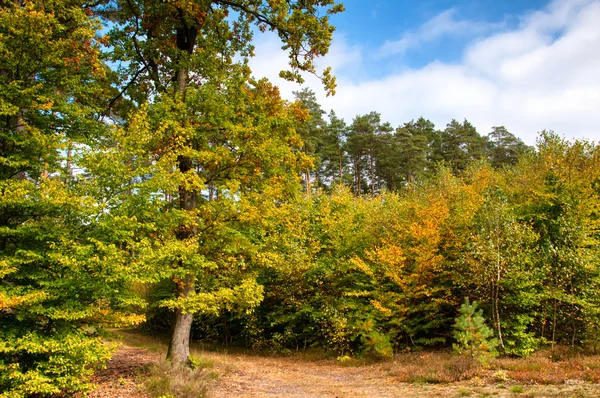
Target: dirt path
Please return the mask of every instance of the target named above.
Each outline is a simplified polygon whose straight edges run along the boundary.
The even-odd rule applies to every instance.
[[[241,354],[229,354],[204,351],[196,352],[214,363],[214,370],[222,376],[208,384],[209,398],[242,398],[259,397],[310,398],[413,397],[425,398],[470,396],[475,397],[574,397],[579,398],[600,397],[600,385],[578,383],[547,386],[525,385],[522,392],[511,389],[511,383],[487,383],[477,378],[467,382],[444,384],[413,384],[399,382],[396,376],[398,364],[393,362],[358,366],[346,366],[334,360],[312,360],[290,357],[269,357]],[[150,398],[141,386],[144,369],[163,358],[164,353],[138,348],[124,343],[104,370],[96,374],[94,382],[100,386],[88,396],[94,398]]]
[[[160,354],[149,351],[145,349],[122,345],[107,364],[107,368],[96,373],[92,381],[99,386],[87,396],[91,398],[150,398],[151,396],[145,392],[140,384],[140,377],[143,370],[153,363],[161,359]]]
[[[414,384],[398,382],[393,375],[392,369],[394,365],[389,363],[355,367],[342,366],[331,361],[300,361],[289,358],[269,358],[250,356],[238,356],[227,360],[230,371],[221,377],[209,396],[215,398],[238,397],[248,398],[252,397],[329,398],[379,397],[383,398],[400,397],[417,397],[421,398],[469,396],[478,397],[492,396],[497,397],[600,397],[600,386],[592,385],[524,386],[523,393],[512,393],[509,386],[500,384],[486,385],[477,379],[466,382],[446,384]]]
[[[238,397],[335,397],[343,398],[350,397],[409,397],[416,396],[415,386],[408,384],[395,382],[384,367],[375,365],[356,367],[335,366],[328,361],[306,362],[300,362],[292,359],[251,357],[242,356],[230,360],[231,371],[222,377],[216,387],[212,391],[211,396],[215,398]],[[437,387],[436,395],[430,396],[447,396],[442,387]]]

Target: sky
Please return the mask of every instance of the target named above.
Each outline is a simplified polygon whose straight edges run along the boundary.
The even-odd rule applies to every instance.
[[[317,62],[322,67],[331,66],[337,78],[337,95],[328,98],[317,77],[307,75],[305,85],[313,90],[325,111],[333,110],[350,124],[355,116],[375,111],[395,126],[423,117],[432,121],[440,130],[453,119],[470,121],[482,135],[488,134],[494,126],[503,126],[532,146],[541,130],[552,130],[568,139],[581,138],[600,142],[600,0],[345,0],[346,11],[331,18],[336,30],[329,53]],[[293,100],[293,92],[303,87],[278,78],[279,71],[286,68],[287,56],[276,36],[266,33],[255,36],[256,54],[250,64],[255,77],[266,77],[278,85],[284,98]]]

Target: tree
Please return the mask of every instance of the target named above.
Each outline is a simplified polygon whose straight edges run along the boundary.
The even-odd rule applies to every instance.
[[[535,317],[535,312],[541,301],[539,293],[542,288],[539,281],[544,277],[535,266],[534,260],[536,256],[535,247],[536,236],[529,225],[517,221],[514,210],[508,201],[508,196],[500,186],[491,184],[484,192],[485,201],[475,215],[475,222],[467,253],[473,262],[470,272],[473,277],[473,288],[489,306],[493,325],[500,348],[504,354],[525,356],[531,354],[539,344],[532,327]]]
[[[314,168],[317,172],[316,177],[319,181],[318,174],[321,162],[320,155],[320,149],[323,144],[323,139],[325,123],[323,116],[324,112],[318,103],[314,91],[307,88],[294,93],[295,98],[308,113],[309,116],[305,122],[298,126],[297,130],[298,134],[302,137],[304,153],[308,156],[313,158],[315,162]],[[304,172],[305,188],[306,193],[310,198],[311,188],[311,170],[307,168]]]
[[[252,90],[242,88],[249,80],[248,57],[252,55],[252,27],[276,32],[289,52],[291,70],[282,72],[282,77],[301,82],[301,71],[316,73],[314,59],[327,53],[333,30],[328,17],[344,9],[332,0],[287,1],[211,0],[142,1],[124,0],[110,3],[100,11],[116,25],[109,35],[110,60],[120,64],[121,92],[111,103],[131,101],[134,106],[150,101],[157,105],[150,108],[157,116],[150,123],[153,129],[147,129],[143,121],[132,127],[159,132],[153,154],[167,154],[166,164],[176,168],[175,176],[178,186],[165,194],[173,199],[170,211],[178,216],[178,225],[170,236],[176,236],[173,245],[186,248],[186,255],[171,256],[177,298],[167,303],[176,315],[168,356],[175,366],[188,362],[190,329],[194,312],[203,307],[187,303],[199,301],[200,293],[211,286],[203,286],[202,276],[224,253],[220,248],[218,235],[204,234],[205,227],[211,232],[216,225],[228,230],[229,215],[236,214],[235,207],[247,203],[244,198],[263,194],[266,186],[257,189],[256,182],[262,179],[268,181],[274,171],[272,160],[280,159],[280,170],[290,170],[297,160],[286,151],[299,146],[287,123],[277,123],[285,106],[280,105],[276,89],[263,86]],[[280,130],[272,144],[287,143],[287,149],[261,152],[269,142],[268,129]],[[334,80],[327,68],[320,77],[329,93],[334,92]],[[243,134],[253,134],[265,141],[245,140]],[[266,104],[261,104],[256,94],[266,91]],[[325,11],[325,16],[318,16],[320,8]],[[249,142],[257,144],[256,148],[248,147]]]
[[[321,160],[321,168],[320,173],[323,177],[322,183],[327,184],[331,187],[335,183],[343,183],[346,175],[347,162],[346,155],[344,151],[344,141],[347,130],[347,126],[344,120],[337,117],[333,109],[329,115],[329,123],[325,126],[323,140],[319,153]]]
[[[484,364],[497,355],[495,348],[498,342],[491,338],[493,334],[492,330],[486,325],[482,314],[482,310],[477,310],[477,302],[470,303],[467,297],[464,302],[461,306],[459,311],[460,315],[455,319],[454,331],[453,335],[456,341],[453,345],[454,350],[461,354],[466,354],[471,361],[475,361]]]
[[[586,327],[595,323],[595,308],[598,298],[597,292],[598,274],[598,218],[597,213],[599,198],[596,184],[600,162],[600,152],[595,144],[579,141],[569,142],[550,132],[543,132],[538,140],[537,153],[524,157],[517,167],[516,193],[521,196],[520,217],[530,223],[537,234],[537,245],[540,251],[536,265],[542,272],[545,290],[540,293],[542,300],[540,327],[541,337],[546,338],[553,344],[563,342],[572,345],[581,344],[587,334]]]
[[[395,139],[398,144],[398,148],[400,152],[401,171],[403,180],[407,183],[413,182],[426,174],[428,168],[426,156],[427,156],[427,145],[428,137],[434,133],[434,124],[428,120],[421,117],[416,122],[412,121],[397,129],[395,135]]]
[[[102,326],[132,325],[143,321],[143,316],[131,313],[131,305],[141,305],[128,288],[129,283],[137,279],[135,267],[127,265],[121,258],[117,246],[103,243],[103,235],[111,233],[95,222],[98,215],[94,196],[83,187],[73,170],[73,148],[87,146],[105,130],[98,118],[110,90],[106,79],[107,71],[101,60],[96,33],[100,26],[83,0],[53,0],[41,2],[21,1],[2,1],[0,11],[0,324],[0,390],[14,397],[64,395],[90,391],[89,375],[110,356],[111,349],[101,339]]]
[[[463,172],[471,161],[485,157],[487,147],[485,139],[480,136],[475,127],[465,120],[462,124],[455,120],[452,120],[441,134],[441,144],[439,148],[439,155],[452,169],[456,173]]]
[[[530,148],[519,139],[509,132],[503,125],[499,127],[493,127],[491,132],[488,136],[488,149],[490,162],[494,167],[498,168],[504,165],[515,165],[518,161],[519,157],[529,150]]]
[[[396,191],[402,186],[403,164],[401,157],[400,143],[395,134],[386,134],[379,138],[378,153],[375,173],[381,183],[388,191]]]
[[[365,115],[357,116],[351,125],[346,143],[346,149],[354,163],[355,185],[355,191],[358,195],[362,193],[361,182],[363,175],[363,164],[365,161],[368,168],[368,177],[371,194],[375,196],[377,183],[376,168],[386,137],[393,129],[389,123],[382,123],[380,114],[374,112]]]

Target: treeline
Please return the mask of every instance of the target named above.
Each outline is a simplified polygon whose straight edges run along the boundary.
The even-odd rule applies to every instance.
[[[332,110],[326,117],[312,90],[306,88],[294,94],[296,99],[310,116],[309,120],[299,126],[298,131],[303,140],[303,151],[313,159],[313,167],[303,174],[305,189],[323,188],[329,190],[334,186],[341,183],[347,186],[356,194],[377,194],[383,190],[395,191],[413,182],[421,181],[430,176],[443,164],[456,174],[464,171],[472,161],[486,160],[495,168],[516,164],[520,156],[532,149],[502,126],[492,128],[488,135],[481,135],[472,124],[465,120],[461,123],[453,119],[443,130],[436,129],[432,122],[421,117],[394,128],[390,123],[382,121],[379,113],[375,112],[356,116],[349,125]]]
[[[214,316],[203,314],[196,319],[194,338],[283,350],[300,350],[316,346],[342,354],[379,353],[448,345],[452,342],[452,327],[458,308],[465,298],[478,301],[499,343],[499,350],[502,354],[525,356],[544,346],[560,344],[597,350],[600,321],[600,268],[600,147],[587,141],[569,142],[551,133],[542,133],[535,150],[522,155],[516,165],[493,168],[488,161],[473,161],[458,175],[447,167],[441,167],[426,180],[409,183],[397,192],[357,196],[341,185],[333,186],[331,193],[321,193],[283,205],[272,224],[260,237],[260,244],[269,259],[268,266],[262,267],[257,280],[264,288],[264,299],[252,313],[230,312]]]

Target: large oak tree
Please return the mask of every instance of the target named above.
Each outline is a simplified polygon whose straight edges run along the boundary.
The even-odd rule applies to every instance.
[[[173,276],[177,297],[164,303],[175,310],[176,317],[168,356],[175,365],[188,362],[190,330],[194,313],[206,307],[191,304],[204,290],[235,289],[233,285],[219,287],[202,285],[200,275],[204,275],[207,268],[215,268],[229,249],[216,225],[228,225],[239,220],[245,198],[264,190],[257,181],[268,181],[279,173],[269,169],[277,161],[282,170],[292,170],[301,160],[283,154],[287,149],[300,146],[285,128],[286,122],[277,121],[281,114],[278,95],[264,85],[251,83],[247,60],[253,54],[252,38],[255,32],[269,30],[277,33],[290,57],[290,69],[280,74],[287,79],[302,82],[302,71],[318,74],[314,59],[327,53],[334,30],[329,21],[329,15],[342,11],[342,7],[329,0],[286,1],[282,0],[176,0],[172,1],[138,0],[120,0],[106,3],[98,9],[113,27],[108,36],[109,60],[115,64],[120,75],[120,94],[111,99],[110,106],[114,118],[124,118],[127,111],[149,102],[156,118],[148,121],[151,127],[147,133],[156,132],[153,148],[147,148],[158,157],[168,156],[176,170],[171,181],[177,181],[177,187],[170,192],[161,187],[179,221],[175,233],[178,244],[196,248],[172,257]],[[329,69],[325,69],[319,76],[331,94],[335,85]],[[279,149],[256,153],[268,143],[288,142]],[[279,186],[271,180],[271,187]],[[214,224],[215,218],[223,222]]]

